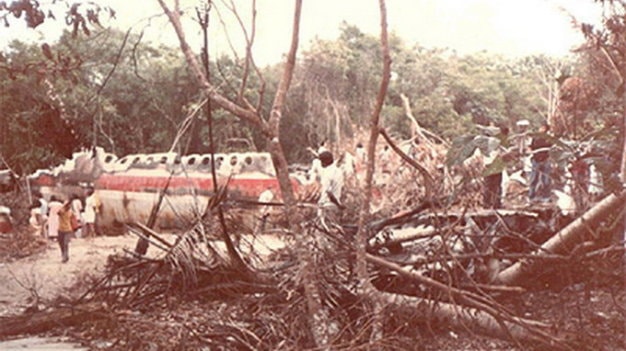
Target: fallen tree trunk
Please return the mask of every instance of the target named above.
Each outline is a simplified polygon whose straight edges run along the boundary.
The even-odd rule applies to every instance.
[[[8,317],[4,317],[0,319],[0,338],[23,334],[36,334],[45,332],[57,327],[67,327],[80,324],[88,320],[94,320],[101,316],[104,318],[105,306],[101,303],[95,302],[75,306],[71,306],[59,308],[49,311],[41,311],[23,315]]]
[[[548,338],[544,335],[535,334],[532,330],[538,327],[539,323],[533,320],[517,319],[516,323],[498,321],[495,317],[483,311],[473,308],[416,297],[387,293],[381,293],[381,298],[402,313],[410,314],[411,318],[405,320],[421,321],[428,320],[446,325],[453,329],[462,330],[468,330],[486,336],[528,344],[538,344],[549,345],[552,349],[565,348],[565,341],[556,337]],[[530,330],[526,325],[535,327]]]
[[[368,247],[368,249],[375,250],[383,247],[397,245],[401,243],[418,239],[431,237],[438,232],[434,226],[419,226],[419,227],[395,229],[392,229],[388,235],[383,235],[370,240]]]
[[[599,202],[580,217],[561,230],[547,241],[538,249],[530,255],[540,258],[544,255],[565,254],[569,253],[579,244],[585,241],[586,237],[596,237],[595,231],[598,227],[600,220],[612,213],[618,212],[622,210],[626,201],[626,191],[617,195],[611,194]],[[519,261],[500,272],[495,281],[505,285],[522,285],[528,277],[533,275],[537,270],[544,267],[544,260],[535,259],[531,257]]]
[[[551,336],[549,325],[536,321],[523,319],[513,315],[494,301],[474,293],[449,286],[435,280],[407,270],[396,264],[385,260],[379,257],[367,254],[366,258],[368,262],[394,271],[405,277],[444,293],[455,303],[443,308],[441,314],[436,316],[467,329],[466,322],[472,322],[476,316],[482,316],[476,322],[476,330],[483,332],[487,335],[518,342],[520,338],[525,341],[539,342],[550,345],[554,348],[568,348],[564,340]],[[439,301],[433,302],[425,306],[421,306],[417,309],[421,311],[432,311],[434,306],[442,304],[447,305]],[[399,296],[400,301],[406,299],[417,299],[412,297],[408,298],[403,295],[389,294],[393,296]],[[458,311],[464,311],[465,316],[457,317]],[[387,297],[388,301],[395,301],[392,297]]]

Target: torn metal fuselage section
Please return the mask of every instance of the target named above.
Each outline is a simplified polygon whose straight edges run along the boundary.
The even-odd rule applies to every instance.
[[[255,152],[220,154],[214,154],[215,160],[211,160],[212,154],[194,154],[180,157],[177,153],[132,154],[121,158],[97,148],[74,154],[72,159],[51,170],[37,172],[29,177],[32,188],[40,191],[42,195],[48,199],[54,195],[66,199],[74,195],[85,198],[87,188],[93,188],[100,204],[96,225],[100,228],[120,227],[122,224],[136,222],[146,223],[154,206],[164,191],[164,196],[159,211],[156,226],[160,228],[178,228],[203,214],[209,201],[214,194],[213,176],[211,167],[214,162],[218,186],[227,186],[227,201],[238,202],[256,201],[263,191],[270,189],[279,197],[279,186],[269,153]],[[296,193],[307,180],[303,176],[293,175],[291,181]]]

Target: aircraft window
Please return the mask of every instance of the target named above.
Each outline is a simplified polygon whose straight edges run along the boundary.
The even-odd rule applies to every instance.
[[[187,164],[190,165],[194,165],[196,160],[194,156],[193,158],[189,158],[187,161]]]
[[[133,161],[132,163],[135,164],[139,162],[140,161],[140,157],[136,157]]]
[[[253,157],[247,156],[244,161],[245,161],[245,162],[247,165],[251,165],[252,163],[252,158]]]
[[[206,166],[210,165],[211,160],[210,157],[204,157],[202,160],[202,164],[204,165],[208,165]]]
[[[111,155],[107,155],[104,161],[105,163],[109,163],[113,161],[114,159],[115,158]]]
[[[166,156],[163,156],[160,161],[161,164],[166,164],[168,159],[167,158]]]
[[[237,164],[238,160],[237,161],[237,156],[232,156],[230,160],[230,165],[233,166]]]

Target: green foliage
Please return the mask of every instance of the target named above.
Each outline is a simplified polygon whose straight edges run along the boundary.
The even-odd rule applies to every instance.
[[[502,124],[511,127],[519,119],[539,120],[546,109],[545,96],[537,92],[542,90],[541,84],[535,78],[540,65],[530,67],[521,60],[512,60],[483,53],[465,56],[459,56],[445,50],[431,50],[419,47],[409,48],[398,38],[392,35],[390,41],[392,60],[392,78],[383,112],[383,124],[391,134],[401,138],[410,138],[410,121],[407,117],[400,97],[403,93],[408,97],[411,104],[412,113],[421,125],[449,140],[473,131],[474,124]],[[292,112],[298,113],[297,118],[289,118],[290,124],[297,119],[298,128],[305,128],[299,135],[305,136],[301,140],[311,147],[323,140],[337,141],[343,137],[336,134],[336,118],[340,119],[341,133],[345,137],[364,127],[373,106],[380,80],[381,60],[378,38],[363,33],[356,27],[345,24],[341,28],[342,32],[337,40],[318,40],[302,55],[300,67],[291,93],[288,114]]]
[[[13,79],[3,79],[2,102],[12,102],[2,116],[4,124],[11,126],[12,133],[2,140],[2,152],[11,155],[22,155],[20,159],[11,156],[11,165],[19,169],[31,164],[39,168],[56,159],[68,156],[80,146],[100,145],[120,155],[131,153],[161,151],[169,148],[175,137],[176,130],[186,115],[185,107],[189,102],[197,99],[198,91],[189,78],[184,63],[175,50],[163,47],[157,48],[142,44],[138,37],[114,31],[104,31],[87,38],[72,38],[71,33],[65,33],[57,44],[48,47],[45,58],[38,47],[16,42],[4,56],[6,64],[5,74]],[[50,148],[48,141],[62,134],[62,121],[60,116],[50,116],[55,111],[60,112],[59,101],[51,101],[46,86],[41,82],[44,77],[54,85],[54,93],[60,97],[65,108],[65,117],[76,131],[79,141],[68,150],[59,150],[59,146]],[[58,69],[58,62],[66,57],[81,63],[65,71]],[[38,147],[47,148],[53,157],[42,158],[39,162],[35,161],[41,156]],[[32,171],[32,167],[26,167],[24,171]]]
[[[601,25],[581,24],[581,30],[588,42],[579,50],[575,81],[567,92],[569,96],[561,96],[564,101],[563,117],[576,127],[568,136],[573,139],[578,148],[564,148],[564,152],[571,152],[573,158],[585,158],[588,163],[593,162],[601,173],[610,190],[620,189],[621,185],[617,180],[619,175],[626,132],[626,127],[623,122],[626,73],[626,60],[623,54],[626,49],[626,38],[623,34],[626,30],[626,24],[624,15],[626,8],[626,0],[606,1],[598,1],[598,5],[604,8]]]
[[[183,121],[202,99],[202,95],[189,76],[180,51],[143,42],[139,36],[106,29],[89,37],[74,38],[68,31],[59,41],[42,52],[41,48],[18,43],[5,56],[8,61],[48,63],[42,66],[36,63],[16,75],[20,78],[3,80],[4,88],[0,93],[4,101],[14,102],[2,117],[11,128],[24,131],[34,127],[31,117],[40,113],[33,107],[41,103],[54,107],[37,78],[39,73],[49,77],[65,104],[67,115],[76,129],[80,145],[89,146],[97,144],[116,154],[163,151],[170,148]],[[410,138],[410,124],[400,96],[406,94],[411,104],[411,111],[421,125],[449,140],[472,132],[476,123],[513,125],[519,119],[538,119],[547,109],[536,74],[542,68],[541,64],[528,65],[528,60],[512,60],[485,54],[459,56],[448,51],[409,47],[393,34],[390,38],[392,61],[392,77],[382,116],[383,126],[397,138]],[[327,140],[338,145],[364,130],[373,108],[381,78],[382,57],[378,38],[360,31],[357,27],[344,23],[337,40],[318,40],[300,54],[293,82],[282,117],[281,140],[289,162],[308,162],[311,156],[307,149]],[[254,69],[249,72],[244,90],[240,86],[244,75],[243,62],[227,57],[218,57],[210,63],[211,80],[223,95],[234,101],[246,101],[260,108],[262,117],[268,117],[281,72],[281,64],[262,68],[262,78]],[[257,129],[222,111],[213,108],[213,122],[216,151],[231,151],[245,148],[263,150],[265,141]],[[209,151],[208,129],[202,108],[189,132],[185,134],[175,150],[184,153]],[[39,143],[34,136],[2,139],[2,152],[17,154]],[[59,57],[70,58],[71,69],[59,70]],[[60,154],[52,147],[51,153],[60,158]],[[37,74],[35,67],[45,69]]]
[[[0,134],[1,138],[0,153],[12,169],[19,173],[28,173],[40,168],[45,168],[52,162],[57,162],[64,157],[71,155],[71,148],[76,147],[76,142],[69,134],[64,123],[57,122],[59,110],[51,104],[46,94],[46,89],[41,83],[41,66],[32,64],[28,58],[32,57],[41,60],[41,56],[36,49],[15,42],[10,46],[11,54],[8,59],[9,64],[12,60],[17,61],[20,75],[10,70],[0,70],[0,98],[2,109],[0,116]]]

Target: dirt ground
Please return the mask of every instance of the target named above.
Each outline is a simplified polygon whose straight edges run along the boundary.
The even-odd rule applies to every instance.
[[[555,333],[566,333],[585,350],[614,351],[626,350],[626,293],[622,273],[620,281],[614,274],[608,278],[604,275],[592,276],[571,284],[558,284],[504,299],[503,303],[521,316],[542,321],[553,325]],[[75,296],[80,293],[80,282],[85,280],[86,275],[102,273],[108,255],[133,249],[137,239],[134,235],[104,236],[91,239],[77,238],[70,243],[70,262],[61,263],[60,251],[55,241],[43,242],[36,253],[24,257],[0,259],[0,317],[19,314],[37,308],[42,308],[60,296]],[[415,350],[441,350],[445,351],[464,350],[529,350],[534,348],[521,348],[513,343],[457,330],[449,330],[444,326],[433,325],[415,332],[415,341],[398,349]],[[13,340],[8,343],[0,343],[0,349],[31,349],[48,345],[56,345],[62,349],[66,349],[75,344],[65,343],[74,340],[91,350],[105,349],[110,344],[101,339],[91,341],[80,338],[86,334],[75,330],[65,334],[65,341],[59,342],[55,339],[28,338]],[[183,305],[176,311],[155,311],[153,318],[158,318],[159,314],[184,317],[191,313]],[[150,249],[148,255],[160,254],[158,250]],[[201,307],[194,305],[193,309],[206,310],[209,306]],[[584,272],[571,272],[567,274],[588,274]],[[59,336],[54,333],[45,336]],[[538,348],[545,351],[550,348]]]
[[[70,261],[62,264],[60,250],[55,240],[43,241],[44,247],[34,255],[15,260],[11,260],[0,263],[0,316],[10,315],[20,313],[28,308],[34,308],[38,304],[43,304],[56,298],[60,295],[71,293],[70,288],[87,274],[96,274],[102,271],[109,255],[116,253],[122,253],[124,249],[133,250],[137,237],[130,235],[120,236],[101,236],[89,239],[81,238],[74,238],[70,243]]]

